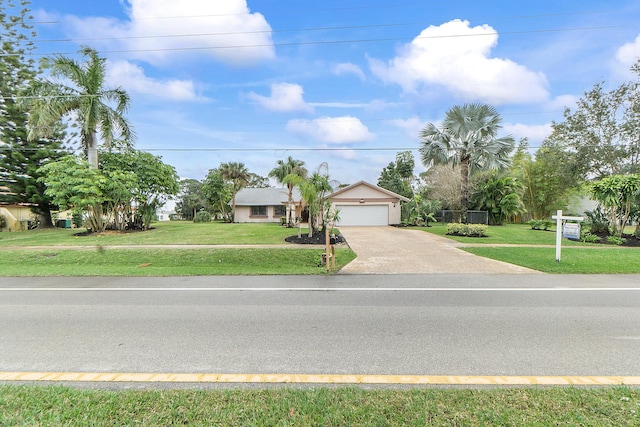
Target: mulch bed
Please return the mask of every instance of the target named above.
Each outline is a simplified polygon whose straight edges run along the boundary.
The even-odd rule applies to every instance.
[[[325,240],[325,232],[318,232],[309,238],[307,233],[302,234],[299,238],[297,235],[286,237],[284,240],[287,242],[297,244],[319,244],[324,245],[326,241]],[[345,242],[345,241],[342,235],[336,235],[336,244]]]
[[[619,246],[626,247],[640,247],[640,239],[631,234],[623,234],[623,238],[627,241]],[[605,233],[592,233],[599,236],[602,239],[597,244],[602,244],[611,245],[607,241],[609,234]]]

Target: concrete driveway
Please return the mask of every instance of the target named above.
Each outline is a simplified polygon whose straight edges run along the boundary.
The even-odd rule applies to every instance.
[[[502,274],[535,274],[540,272],[522,267],[473,255],[455,247],[456,242],[424,231],[393,227],[341,227],[340,231],[349,246],[357,255],[356,259],[340,270],[339,274],[402,274],[413,273]]]

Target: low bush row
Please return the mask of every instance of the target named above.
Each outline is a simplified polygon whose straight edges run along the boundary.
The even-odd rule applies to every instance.
[[[451,235],[471,237],[487,237],[488,226],[483,224],[472,224],[452,223],[447,224],[447,235]]]

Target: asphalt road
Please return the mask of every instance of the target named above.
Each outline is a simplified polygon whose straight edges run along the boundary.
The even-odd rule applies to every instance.
[[[243,373],[445,375],[640,375],[640,276],[470,275],[352,276],[326,276],[130,278],[0,278],[0,371]]]

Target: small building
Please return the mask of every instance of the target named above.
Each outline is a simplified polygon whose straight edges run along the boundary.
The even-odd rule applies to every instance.
[[[31,205],[27,204],[2,204],[0,207],[0,215],[4,215],[6,222],[6,231],[23,231],[29,229],[29,222],[33,220],[33,215],[31,211]]]
[[[288,188],[243,188],[236,194],[234,222],[244,223],[245,222],[275,222],[280,223],[282,218],[286,217],[287,213],[288,195]],[[294,188],[293,193],[293,203],[292,210],[294,218],[301,215],[302,206],[301,197],[299,191]]]
[[[401,223],[401,202],[409,202],[407,198],[373,184],[363,181],[361,181],[340,189],[329,196],[333,208],[339,211],[339,220],[335,226],[386,226]]]

